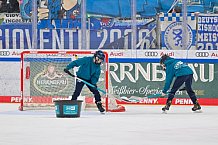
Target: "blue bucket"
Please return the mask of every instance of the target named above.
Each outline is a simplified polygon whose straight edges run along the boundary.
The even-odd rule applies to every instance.
[[[54,100],[55,106],[56,117],[61,118],[73,118],[80,117],[81,108],[82,104],[83,101],[79,100],[56,100],[55,102]]]

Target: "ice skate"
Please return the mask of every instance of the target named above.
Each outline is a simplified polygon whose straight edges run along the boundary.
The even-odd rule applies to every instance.
[[[105,113],[105,109],[103,107],[101,102],[99,101],[100,102],[96,102],[97,107],[99,111],[103,114]]]
[[[172,101],[168,101],[164,107],[162,109],[163,113],[167,113],[167,112],[169,109],[171,105]]]
[[[196,104],[195,102],[193,109],[192,107],[192,111],[196,112],[197,110],[197,112],[201,112],[201,108],[200,104],[196,101]]]

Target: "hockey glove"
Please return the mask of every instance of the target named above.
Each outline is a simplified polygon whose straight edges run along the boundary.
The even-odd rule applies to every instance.
[[[65,68],[64,71],[66,73],[73,77],[75,77],[75,75],[71,74],[70,71]]]
[[[91,84],[95,87],[92,88],[95,90],[97,90],[97,85],[95,84]]]
[[[69,69],[68,71],[65,67],[64,71],[65,73],[69,73]]]

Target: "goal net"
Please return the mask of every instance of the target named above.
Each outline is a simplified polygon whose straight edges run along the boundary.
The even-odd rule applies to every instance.
[[[70,100],[75,89],[76,78],[69,75],[63,71],[64,69],[70,62],[83,57],[93,56],[96,51],[23,51],[21,54],[21,99],[20,110],[34,110],[55,109],[53,101],[58,100]],[[101,64],[101,72],[99,80],[97,84],[98,88],[106,91],[100,92],[102,98],[102,102],[106,109],[106,111],[113,112],[121,112],[125,111],[124,106],[118,105],[117,100],[113,95],[108,95],[109,89],[109,81],[109,77],[108,56],[107,52],[104,52],[106,57],[105,62]],[[96,108],[95,101],[93,95],[86,86],[85,84],[78,100],[83,100],[83,109]],[[71,68],[70,72],[75,75],[79,67],[76,67],[72,69]]]

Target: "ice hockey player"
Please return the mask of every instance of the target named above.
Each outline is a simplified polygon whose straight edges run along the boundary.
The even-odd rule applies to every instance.
[[[76,74],[78,78],[79,78],[95,86],[95,88],[90,86],[86,84],[86,85],[89,89],[94,95],[96,104],[98,109],[101,113],[105,112],[105,110],[102,105],[101,100],[101,96],[99,92],[96,88],[97,88],[97,82],[98,82],[101,70],[101,63],[104,61],[105,57],[103,51],[99,50],[95,52],[94,56],[90,56],[88,57],[86,56],[73,61],[72,62],[68,64],[64,70],[67,74],[69,71],[69,70],[75,67],[79,67],[79,68]],[[77,100],[77,98],[80,94],[85,83],[77,79],[76,84],[76,86],[71,100]]]
[[[162,96],[168,94],[168,96],[166,104],[162,109],[164,111],[169,110],[170,107],[172,103],[172,101],[177,90],[185,83],[185,89],[187,92],[194,105],[194,106],[192,109],[192,111],[200,110],[201,108],[201,107],[194,92],[192,88],[193,72],[191,68],[186,64],[181,61],[175,59],[165,54],[165,55],[162,56],[160,60],[160,64],[162,67],[162,69],[166,71],[166,78],[164,87],[162,91]],[[175,80],[171,89],[167,94],[167,92],[170,87],[174,77],[175,77]]]

